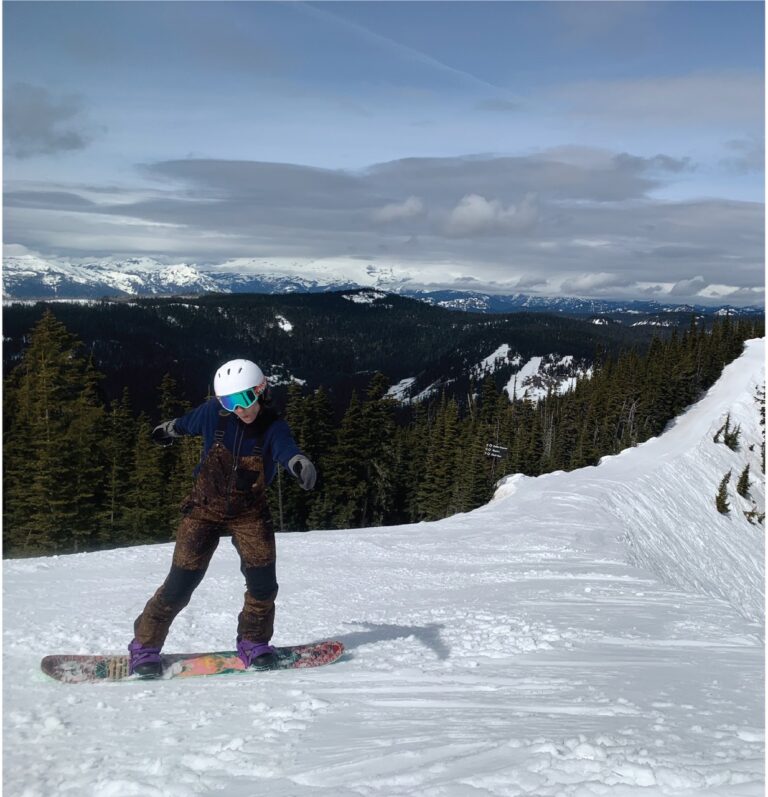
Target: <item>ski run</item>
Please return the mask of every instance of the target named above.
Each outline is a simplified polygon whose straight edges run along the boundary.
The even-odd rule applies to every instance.
[[[663,435],[590,468],[534,478],[508,476],[488,505],[468,514],[410,526],[279,535],[276,645],[338,637],[349,651],[341,661],[320,669],[145,682],[66,685],[47,679],[39,670],[39,660],[48,653],[123,653],[131,638],[133,620],[168,571],[172,544],[4,562],[4,794],[8,797],[184,797],[188,795],[382,797],[549,797],[754,796],[764,794],[763,641],[764,528],[744,517],[753,504],[764,507],[757,392],[764,384],[764,342],[752,341],[700,402],[677,419]],[[205,580],[171,630],[166,652],[231,649],[244,588],[233,546],[223,540]],[[742,429],[738,452],[712,440],[728,414]],[[714,497],[723,475],[731,469],[730,515],[717,513]],[[734,483],[748,462],[753,476],[750,501],[736,494]]]

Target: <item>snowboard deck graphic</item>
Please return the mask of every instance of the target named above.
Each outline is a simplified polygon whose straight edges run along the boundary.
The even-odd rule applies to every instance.
[[[79,683],[103,681],[138,680],[151,680],[128,674],[129,657],[125,655],[59,655],[46,655],[41,662],[42,671],[56,680],[67,683]],[[269,670],[247,670],[235,651],[190,654],[162,654],[163,675],[155,680],[239,673],[263,673]],[[316,643],[276,648],[278,655],[277,669],[295,669],[321,666],[335,661],[341,657],[344,651],[344,643],[329,640]]]

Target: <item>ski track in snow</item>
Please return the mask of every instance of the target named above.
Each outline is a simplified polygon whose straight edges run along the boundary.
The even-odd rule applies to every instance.
[[[762,618],[754,618],[740,584],[750,579],[753,558],[719,541],[720,577],[699,579],[696,591],[664,556],[664,522],[673,537],[678,531],[671,498],[663,502],[665,485],[698,523],[694,492],[713,505],[715,486],[668,481],[676,466],[699,460],[694,448],[711,446],[710,426],[752,386],[743,371],[759,372],[763,346],[751,343],[746,356],[728,368],[721,382],[664,436],[596,467],[537,479],[511,478],[500,486],[495,500],[475,512],[413,526],[279,536],[277,645],[335,637],[349,650],[339,663],[315,670],[115,684],[62,685],[39,673],[39,659],[48,652],[123,652],[131,636],[132,622],[171,564],[171,544],[87,554],[4,562],[4,794],[10,796],[177,797],[196,795],[388,797],[515,797],[755,796],[763,794],[764,767]],[[171,630],[165,651],[231,649],[244,588],[233,547],[224,539],[202,584]],[[628,564],[628,538],[645,559],[642,568]],[[731,539],[751,534],[746,523],[727,528]],[[749,431],[747,400],[734,416]],[[732,605],[719,597],[730,578]],[[663,505],[651,512],[647,490]],[[718,541],[716,520],[710,545]]]

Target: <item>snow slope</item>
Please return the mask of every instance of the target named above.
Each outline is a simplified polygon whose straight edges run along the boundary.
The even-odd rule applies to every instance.
[[[762,528],[749,526],[732,494],[732,514],[722,518],[714,511],[714,492],[725,468],[738,466],[755,452],[732,452],[711,439],[726,410],[750,435],[755,432],[753,390],[763,379],[763,341],[752,342],[711,391],[659,438],[589,469],[533,479],[508,477],[489,506],[442,521],[401,527],[280,536],[277,644],[333,636],[344,640],[349,652],[341,662],[323,669],[175,681],[68,686],[49,681],[36,670],[44,653],[122,651],[130,638],[132,621],[170,566],[170,544],[88,554],[4,562],[4,794],[18,797],[69,795],[104,797],[210,795],[496,797],[711,795],[734,797],[763,795],[763,630],[756,618],[762,584]],[[223,542],[203,583],[170,632],[167,651],[231,647],[243,587],[233,547]]]

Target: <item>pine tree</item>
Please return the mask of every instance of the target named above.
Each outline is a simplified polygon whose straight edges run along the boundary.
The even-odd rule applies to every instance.
[[[32,331],[21,361],[6,381],[4,460],[5,541],[7,553],[46,553],[71,551],[90,543],[96,533],[99,495],[103,488],[100,439],[103,434],[103,412],[94,389],[99,376],[80,354],[81,343],[47,310]]]
[[[358,528],[366,512],[365,500],[367,493],[364,468],[362,459],[365,455],[363,448],[365,429],[362,405],[357,394],[353,393],[350,403],[340,425],[335,442],[326,460],[323,495],[313,507],[309,523],[315,528]]]
[[[366,401],[363,407],[363,420],[365,431],[362,456],[365,468],[365,479],[367,486],[366,511],[362,521],[364,525],[378,526],[384,524],[392,510],[392,495],[395,478],[394,423],[393,415],[394,401],[385,395],[389,387],[389,382],[383,374],[377,372],[372,379],[366,395]]]
[[[421,486],[425,471],[431,441],[434,434],[434,419],[426,405],[418,404],[415,409],[411,423],[399,434],[400,446],[400,490],[403,494],[404,510],[409,521],[414,521],[421,518],[420,506]]]
[[[449,513],[449,507],[456,475],[456,461],[460,443],[458,436],[459,420],[458,404],[454,399],[449,400],[443,395],[437,414],[433,434],[429,444],[423,477],[420,485],[417,499],[418,505],[419,519],[432,520],[443,518]]]
[[[125,494],[129,481],[133,463],[133,449],[136,437],[135,423],[132,415],[129,392],[126,387],[119,402],[114,402],[107,416],[105,442],[106,478],[104,501],[102,508],[102,519],[99,540],[102,545],[124,543],[126,539],[125,515]]]
[[[99,543],[101,535],[102,508],[106,486],[105,481],[106,453],[105,448],[106,412],[97,395],[96,386],[101,377],[90,362],[84,368],[82,389],[72,405],[72,417],[61,443],[62,450],[68,452],[68,456],[62,458],[60,472],[61,479],[70,486],[68,501],[63,509],[65,528],[69,528],[73,551],[85,550]]]
[[[739,423],[732,429],[727,429],[723,435],[723,441],[732,451],[739,451],[739,443],[741,431],[741,427]]]
[[[741,474],[737,483],[737,493],[743,497],[747,497],[748,496],[751,484],[750,477],[750,465],[747,464]]]
[[[497,480],[502,474],[500,468],[497,473],[497,462],[494,458],[490,463],[485,454],[485,448],[489,439],[486,425],[470,418],[461,423],[459,433],[459,444],[456,449],[454,467],[454,483],[446,515],[469,511],[487,502],[491,494],[491,472]]]
[[[151,439],[152,425],[146,415],[142,413],[137,420],[137,432],[133,452],[132,470],[126,487],[125,506],[126,542],[132,544],[169,540],[171,535],[167,525],[167,516],[162,477],[161,449]]]
[[[163,496],[162,502],[164,518],[162,524],[170,537],[175,531],[180,519],[180,505],[192,487],[193,481],[192,472],[199,458],[200,450],[200,440],[187,436],[183,436],[173,441],[171,445],[159,447],[158,454],[161,472],[161,481]],[[191,409],[189,403],[179,398],[177,382],[167,372],[163,377],[158,389],[159,400],[158,405],[160,422],[166,421],[180,417]]]
[[[728,514],[730,511],[730,505],[728,501],[727,486],[732,475],[730,469],[720,482],[715,502],[717,510],[722,514]]]

